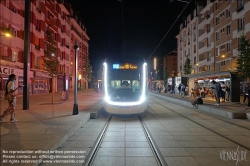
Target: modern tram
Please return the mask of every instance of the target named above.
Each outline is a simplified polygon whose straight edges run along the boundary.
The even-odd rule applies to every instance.
[[[103,64],[103,90],[104,94],[103,103],[103,107],[106,112],[113,114],[139,114],[143,112],[147,109],[147,83],[148,69],[147,64],[142,57],[134,56],[123,56],[125,57],[119,56],[121,57],[112,57],[106,58]]]

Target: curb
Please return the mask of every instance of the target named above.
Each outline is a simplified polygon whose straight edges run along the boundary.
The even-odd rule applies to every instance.
[[[250,119],[250,113],[248,116],[247,114],[246,112],[232,112],[224,110],[222,110],[217,107],[215,108],[207,106],[203,104],[204,105],[198,105],[197,107],[199,110],[199,112],[203,112],[207,114],[218,116],[226,118],[235,119],[247,119],[247,117],[249,117]],[[173,103],[187,107],[190,107],[190,109],[192,108],[190,102],[191,101],[182,100],[180,103],[180,99],[178,99],[170,97],[164,95],[160,95],[152,93],[149,94],[151,95],[169,101]]]
[[[82,120],[78,123],[64,136],[51,148],[47,151],[53,151],[60,147],[63,143],[69,139],[73,134],[83,126],[91,119],[97,119],[101,113],[103,109],[98,109],[103,103],[95,104],[99,102],[98,100],[97,102],[79,111],[87,111],[85,110],[92,111],[86,114],[88,115],[84,115]],[[44,164],[40,162],[43,161],[44,158],[41,158],[39,163],[36,163],[32,166],[38,166],[42,164]],[[50,153],[46,153],[48,154],[43,154],[46,155],[50,155]],[[97,110],[97,109],[99,110],[96,112],[93,111]]]

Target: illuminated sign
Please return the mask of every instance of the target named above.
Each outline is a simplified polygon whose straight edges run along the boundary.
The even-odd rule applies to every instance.
[[[128,63],[123,64],[125,65],[115,64],[113,64],[113,69],[137,69],[137,65],[133,65]]]
[[[120,66],[121,65],[117,64],[113,64],[113,69],[120,69],[119,65]]]
[[[0,67],[0,74],[4,74],[9,75],[14,73],[14,69],[7,68],[3,67],[5,68]]]

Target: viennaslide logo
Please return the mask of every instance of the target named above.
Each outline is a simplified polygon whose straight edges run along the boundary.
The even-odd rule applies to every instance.
[[[220,151],[220,159],[224,161],[236,161],[236,165],[239,163],[237,162],[243,161],[247,161],[247,157],[246,159],[247,154],[247,150],[243,150],[239,151],[239,145],[238,148],[235,150],[226,150]]]

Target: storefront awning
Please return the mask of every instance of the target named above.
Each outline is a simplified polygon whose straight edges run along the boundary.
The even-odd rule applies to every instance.
[[[234,76],[238,74],[236,72],[228,71],[220,71],[216,70],[218,71],[211,71],[203,72],[195,74],[182,75],[181,77],[195,78],[208,77],[212,77],[216,76],[218,77],[222,77],[226,75],[229,77],[232,77],[233,74]]]

